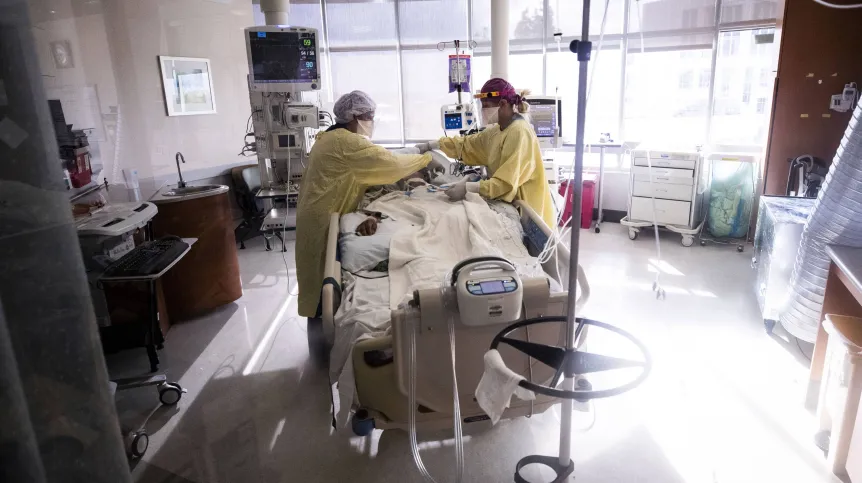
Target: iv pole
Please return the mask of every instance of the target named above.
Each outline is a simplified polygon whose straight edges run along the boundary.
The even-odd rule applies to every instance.
[[[576,53],[579,66],[575,162],[573,183],[576,194],[572,201],[573,209],[569,264],[569,279],[566,316],[542,316],[513,323],[497,334],[491,344],[490,349],[495,351],[500,344],[505,344],[557,370],[557,374],[549,385],[539,384],[523,379],[517,385],[536,393],[562,399],[559,453],[557,457],[537,455],[526,456],[516,464],[514,483],[530,483],[521,474],[521,470],[528,465],[539,464],[551,468],[557,475],[551,483],[562,483],[568,481],[574,470],[574,463],[571,456],[573,400],[582,401],[619,395],[640,385],[648,376],[651,369],[651,359],[647,347],[629,333],[609,324],[576,316],[580,225],[585,122],[586,112],[588,68],[592,47],[589,37],[590,0],[583,0],[583,10],[581,40],[572,40],[569,47],[571,52]],[[633,343],[644,357],[642,362],[586,352],[576,348],[586,326],[594,326],[617,334]],[[634,381],[609,389],[593,390],[588,383],[583,387],[575,388],[576,376],[617,369],[641,367],[642,371]],[[546,323],[564,323],[566,327],[565,348],[507,337],[522,328]],[[561,387],[557,388],[559,374],[564,375]]]
[[[566,340],[566,350],[573,350],[583,325],[576,323],[577,278],[579,257],[579,245],[581,218],[583,167],[585,118],[586,114],[586,93],[588,77],[588,67],[592,46],[589,40],[590,0],[583,0],[582,25],[581,39],[570,42],[570,51],[577,54],[579,65],[576,140],[574,178],[574,187],[576,191],[573,201],[571,227],[569,270],[569,285],[567,305]],[[574,466],[571,457],[571,436],[573,413],[573,399],[563,399],[561,412],[560,447],[558,464],[564,468]],[[575,375],[567,374],[562,383],[563,389],[570,391],[575,389]]]

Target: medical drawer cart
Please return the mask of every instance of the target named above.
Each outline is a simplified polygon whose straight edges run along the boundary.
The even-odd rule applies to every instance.
[[[656,224],[682,236],[681,245],[688,247],[694,244],[694,237],[702,227],[700,212],[701,195],[698,191],[701,176],[702,160],[700,153],[641,149],[632,151],[632,164],[630,172],[630,193],[627,216],[621,220],[621,224],[628,227],[630,240],[638,239],[639,229]]]

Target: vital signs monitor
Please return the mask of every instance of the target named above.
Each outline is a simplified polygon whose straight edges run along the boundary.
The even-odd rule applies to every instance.
[[[280,26],[256,26],[245,29],[250,78],[249,86],[252,91],[269,92],[296,92],[318,90],[321,84],[320,54],[317,30],[312,28]]]

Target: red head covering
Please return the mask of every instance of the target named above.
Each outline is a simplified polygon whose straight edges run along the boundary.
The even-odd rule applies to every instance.
[[[481,89],[481,93],[496,92],[500,92],[500,99],[506,99],[511,105],[516,106],[522,102],[523,98],[517,93],[512,85],[507,81],[501,78],[492,78],[485,83]]]

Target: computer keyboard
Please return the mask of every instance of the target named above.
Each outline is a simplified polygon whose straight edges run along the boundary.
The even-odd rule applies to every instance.
[[[140,277],[155,274],[160,272],[173,262],[190,246],[178,237],[165,237],[158,240],[143,243],[106,268],[103,277]]]

